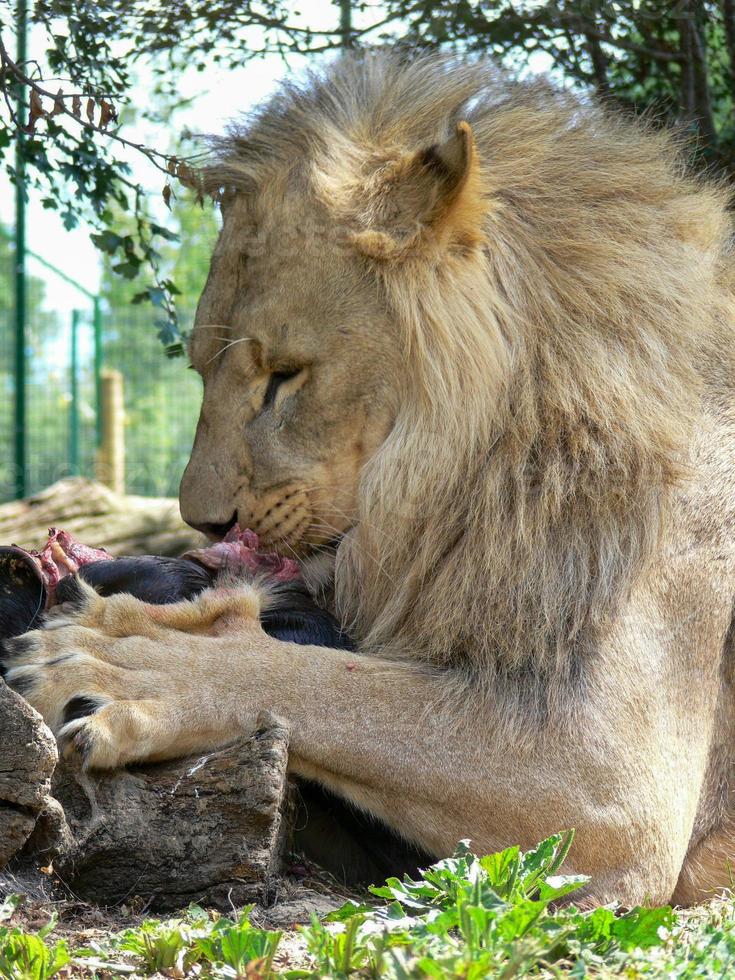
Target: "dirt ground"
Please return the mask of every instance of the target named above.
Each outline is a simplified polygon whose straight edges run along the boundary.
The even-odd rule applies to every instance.
[[[11,923],[32,932],[45,926],[55,913],[57,920],[52,939],[66,939],[70,950],[96,943],[102,945],[112,934],[140,925],[143,920],[153,918],[176,918],[177,912],[158,912],[152,906],[151,900],[141,896],[134,896],[119,905],[104,908],[87,903],[70,893],[49,868],[41,871],[0,872],[0,899],[14,893],[24,898]],[[256,905],[249,919],[256,927],[284,931],[274,962],[276,969],[296,968],[305,964],[306,946],[297,926],[310,922],[312,912],[320,916],[340,907],[348,899],[366,901],[366,894],[359,894],[346,888],[316,866],[307,864],[296,856],[286,867],[286,874],[276,882],[269,905]],[[238,918],[241,908],[234,907],[217,910],[231,918]],[[72,969],[65,976],[87,976],[89,971]]]

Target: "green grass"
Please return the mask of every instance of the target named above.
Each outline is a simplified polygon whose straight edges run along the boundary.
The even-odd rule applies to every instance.
[[[462,843],[453,857],[429,867],[418,880],[390,878],[383,887],[371,889],[378,903],[350,903],[302,928],[298,955],[283,956],[284,935],[251,925],[248,908],[235,921],[192,906],[177,918],[162,921],[150,919],[135,928],[107,936],[102,943],[69,949],[63,940],[52,940],[54,921],[36,933],[25,932],[10,921],[20,899],[13,897],[0,906],[0,977],[18,980],[43,980],[55,976],[149,976],[223,978],[362,978],[495,978],[528,977],[735,978],[735,901],[724,899],[690,913],[676,913],[669,907],[620,910],[608,906],[582,912],[573,905],[573,894],[589,879],[560,873],[573,835],[557,834],[523,855],[516,847],[478,859]]]

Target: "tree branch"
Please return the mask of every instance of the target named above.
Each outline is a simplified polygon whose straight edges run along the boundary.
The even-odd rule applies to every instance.
[[[70,98],[92,98],[91,96],[78,94],[67,94],[60,96],[45,89],[26,74],[10,56],[0,36],[0,67],[4,76],[6,72],[19,83],[25,86],[41,98],[46,98],[52,101],[55,107],[55,114],[64,114],[85,128],[109,137],[122,145],[140,152],[155,166],[168,177],[170,175],[168,155],[152,149],[141,143],[136,143],[120,135],[118,131],[106,129],[88,119],[83,119],[67,106],[64,100]],[[18,121],[14,113],[10,116],[17,128]],[[96,95],[92,97],[97,101],[105,96]],[[3,79],[2,86],[4,92],[6,87]]]
[[[607,74],[608,62],[598,39],[588,32],[585,32],[585,40],[586,40],[596,86],[599,93],[604,95],[608,95],[610,90]]]
[[[680,96],[681,108],[685,116],[695,127],[709,148],[716,148],[718,140],[711,107],[708,72],[706,60],[706,43],[695,13],[689,0],[683,0],[677,18],[680,35],[680,48],[683,56],[681,77]]]
[[[667,62],[681,62],[682,58],[681,53],[669,51],[659,48],[653,48],[630,41],[624,38],[617,37],[607,32],[594,27],[585,27],[584,23],[576,22],[575,26],[583,33],[587,34],[594,40],[601,41],[619,49],[646,56],[658,61]]]

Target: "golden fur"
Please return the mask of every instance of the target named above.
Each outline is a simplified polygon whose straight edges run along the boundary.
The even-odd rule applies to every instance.
[[[460,216],[461,233],[434,249],[380,263],[376,270],[400,328],[408,395],[390,435],[362,474],[358,530],[341,562],[337,582],[340,608],[369,648],[398,641],[423,651],[437,664],[463,658],[485,670],[529,661],[561,667],[610,615],[658,541],[670,487],[685,464],[690,428],[699,400],[698,350],[717,330],[730,225],[726,190],[688,177],[673,137],[536,82],[513,85],[481,63],[462,65],[432,57],[401,66],[384,53],[342,63],[328,75],[278,95],[246,129],[220,144],[222,163],[208,172],[208,185],[259,186],[281,168],[298,168],[347,227],[373,229],[380,183],[414,147],[440,143],[462,119],[472,126],[478,152],[469,214]],[[478,235],[477,247],[467,249],[467,225]]]
[[[216,536],[236,517],[270,546],[302,555],[309,578],[334,591],[337,609],[360,643],[355,656],[272,642],[251,621],[236,643],[218,631],[183,642],[173,610],[155,641],[131,626],[123,684],[112,669],[118,651],[99,609],[86,633],[83,619],[34,636],[19,665],[32,700],[57,728],[66,699],[91,687],[111,699],[160,700],[160,712],[147,709],[138,733],[100,713],[79,726],[88,763],[109,765],[209,746],[233,735],[259,708],[278,711],[292,724],[292,769],[338,792],[437,854],[467,835],[484,850],[576,825],[575,868],[596,875],[589,894],[597,899],[694,901],[727,881],[731,818],[726,796],[735,734],[727,637],[735,594],[732,273],[727,191],[688,175],[673,136],[538,82],[513,83],[482,61],[466,64],[430,55],[407,63],[388,51],[345,57],[301,85],[289,84],[245,124],[218,141],[204,183],[223,200],[224,223],[192,337],[191,361],[204,378],[204,400],[196,442],[180,493],[184,517]],[[54,657],[74,643],[89,657],[59,676]]]

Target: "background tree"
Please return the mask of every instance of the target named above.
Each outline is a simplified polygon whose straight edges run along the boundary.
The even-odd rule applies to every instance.
[[[660,120],[684,126],[695,138],[700,162],[727,171],[730,176],[735,170],[735,0],[548,0],[544,2],[492,0],[427,3],[418,9],[406,0],[389,0],[388,6],[394,18],[406,20],[404,39],[418,46],[448,46],[471,51],[492,51],[512,67],[526,67],[533,55],[543,51],[563,77],[584,88],[590,88],[620,106],[638,112],[647,111]]]

